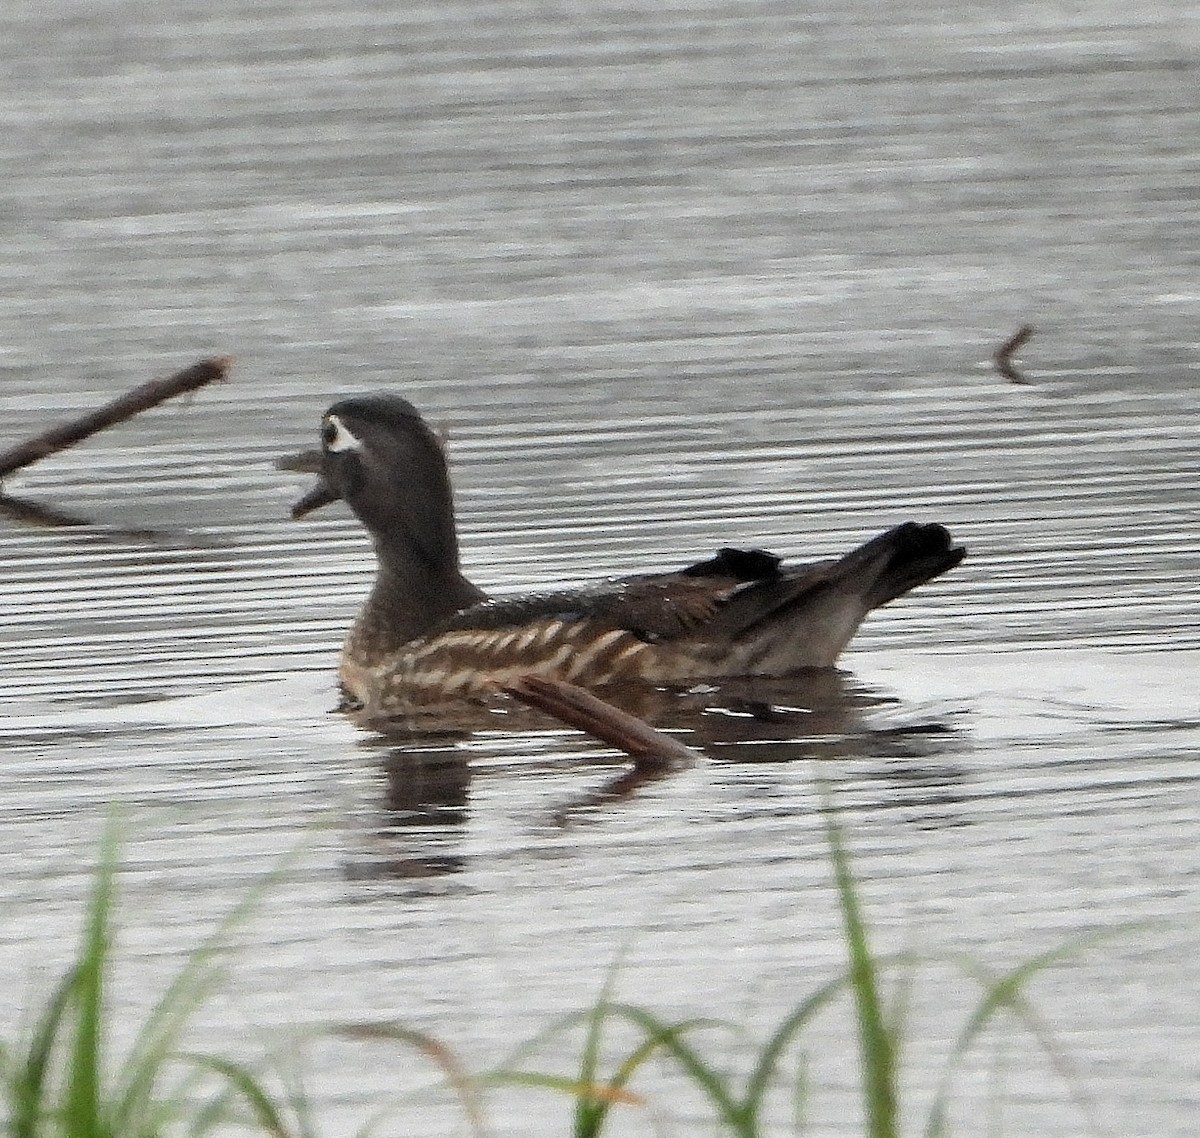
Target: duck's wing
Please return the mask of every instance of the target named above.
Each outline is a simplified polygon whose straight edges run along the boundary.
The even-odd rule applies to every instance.
[[[712,620],[741,588],[779,577],[780,558],[762,551],[723,549],[712,558],[679,571],[607,579],[587,587],[522,595],[516,598],[489,599],[452,615],[429,633],[430,638],[445,632],[476,631],[501,631],[551,619],[566,622],[595,622],[611,629],[622,629],[650,642],[672,640],[703,627]]]
[[[831,664],[867,614],[961,562],[965,551],[953,545],[945,527],[908,522],[888,530],[840,558],[803,565],[784,565],[778,556],[759,550],[722,549],[713,557],[676,572],[612,580],[591,588],[484,602],[455,614],[436,631],[505,630],[549,619],[566,623],[593,622],[599,627],[624,630],[651,644],[686,643],[690,651],[701,649],[713,659],[727,651],[732,667],[771,665],[771,672]]]
[[[802,668],[832,666],[867,614],[958,565],[966,551],[954,545],[947,530],[942,525],[907,522],[883,533],[837,559],[799,567],[781,567],[776,575],[749,582],[736,589],[706,624],[687,638],[726,674],[779,675]]]
[[[776,556],[756,550],[723,549],[714,557],[675,574],[632,581],[599,603],[600,611],[610,620],[652,644],[675,645],[707,674],[778,675],[803,668],[832,666],[867,614],[956,566],[966,555],[942,525],[907,522],[884,532],[841,557],[803,565],[785,565]]]

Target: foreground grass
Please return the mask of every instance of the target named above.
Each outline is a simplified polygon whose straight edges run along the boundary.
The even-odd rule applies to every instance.
[[[149,1013],[125,1055],[116,1063],[109,1051],[111,1015],[106,996],[113,956],[117,842],[113,828],[104,837],[76,956],[18,1043],[0,1043],[0,1082],[6,1114],[3,1133],[7,1138],[150,1138],[183,1131],[199,1136],[212,1131],[227,1119],[232,1098],[241,1099],[261,1130],[274,1135],[286,1132],[274,1102],[248,1068],[219,1057],[179,1051],[177,1044],[191,1017],[211,994],[218,978],[217,961],[230,932],[256,900],[259,889],[246,898],[190,956]]]
[[[848,960],[845,971],[803,999],[754,1050],[747,1070],[729,1074],[727,1045],[714,1058],[706,1056],[698,1040],[714,1031],[737,1032],[734,1026],[705,1018],[666,1022],[650,1011],[612,999],[612,976],[595,1006],[562,1019],[495,1070],[472,1076],[445,1045],[428,1035],[399,1024],[362,1024],[340,1029],[355,1039],[401,1043],[435,1064],[460,1103],[471,1134],[486,1135],[484,1093],[495,1086],[554,1092],[571,1097],[573,1138],[598,1138],[616,1108],[648,1110],[645,1099],[630,1087],[637,1073],[653,1056],[677,1070],[710,1107],[717,1133],[753,1138],[765,1133],[764,1110],[769,1096],[790,1089],[796,1130],[801,1129],[811,1078],[798,1055],[803,1031],[819,1015],[849,997],[859,1055],[863,1125],[866,1138],[896,1138],[900,1134],[901,1062],[908,983],[890,1006],[883,996],[884,974],[899,967],[911,981],[916,958],[875,955],[839,823],[827,806],[825,823]],[[133,1044],[118,1063],[108,1052],[112,1013],[105,995],[113,957],[117,842],[111,830],[104,840],[76,956],[17,1043],[0,1043],[0,1091],[5,1112],[2,1138],[155,1138],[173,1134],[203,1135],[236,1126],[283,1138],[315,1136],[314,1116],[300,1082],[293,1080],[285,1093],[272,1092],[253,1069],[229,1059],[179,1049],[187,1024],[215,987],[222,945],[270,883],[265,881],[191,954],[138,1030]],[[1003,974],[993,976],[971,959],[952,959],[978,985],[980,995],[954,1041],[921,1131],[928,1138],[948,1134],[948,1108],[961,1063],[993,1021],[1006,1013],[1021,1022],[1069,1087],[1094,1132],[1101,1131],[1066,1057],[1024,996],[1031,979],[1119,929],[1073,939]],[[530,1061],[550,1044],[562,1055],[565,1035],[579,1035],[577,1068],[567,1074],[536,1070]],[[389,1105],[359,1131],[367,1138],[394,1112]]]
[[[868,1138],[897,1138],[900,1134],[900,1063],[909,983],[919,959],[909,955],[883,958],[873,952],[841,828],[827,804],[825,823],[848,958],[845,972],[819,988],[791,1011],[753,1052],[747,1071],[728,1073],[728,1048],[721,1048],[716,1057],[708,1059],[691,1037],[718,1027],[727,1035],[743,1035],[736,1026],[712,1020],[664,1021],[645,1009],[611,1001],[607,987],[594,1009],[565,1018],[539,1041],[539,1046],[584,1023],[586,1027],[578,1076],[571,1079],[530,1072],[525,1065],[528,1048],[522,1048],[515,1060],[487,1076],[489,1081],[537,1086],[566,1091],[577,1099],[572,1138],[596,1138],[616,1102],[645,1103],[627,1091],[634,1072],[656,1053],[669,1058],[710,1104],[720,1132],[738,1138],[757,1138],[768,1131],[763,1112],[769,1095],[788,1081],[782,1069],[786,1059],[795,1060],[803,1032],[820,1014],[850,996],[859,1057],[863,1131]],[[1044,1052],[1049,1063],[1071,1091],[1075,1104],[1095,1134],[1104,1131],[1069,1061],[1024,995],[1028,984],[1043,970],[1071,959],[1092,945],[1126,930],[1120,927],[1075,937],[1003,974],[993,974],[968,957],[948,959],[979,987],[978,1001],[954,1041],[920,1132],[927,1138],[943,1138],[948,1132],[948,1110],[957,1074],[984,1032],[1003,1014],[1015,1018]],[[617,1062],[607,1079],[599,1073],[600,1038],[609,1024],[635,1029],[636,1044]],[[790,1078],[794,1132],[802,1132],[810,1079],[803,1062]],[[899,996],[889,1008],[881,994],[885,972],[902,969]]]

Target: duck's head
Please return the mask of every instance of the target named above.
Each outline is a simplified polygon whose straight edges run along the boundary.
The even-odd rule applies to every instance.
[[[295,519],[332,502],[343,499],[371,533],[382,560],[414,559],[435,568],[457,567],[458,555],[450,484],[442,444],[410,402],[397,396],[382,393],[349,398],[335,403],[323,415],[320,428],[321,448],[313,463],[319,476],[318,484],[292,508]]]

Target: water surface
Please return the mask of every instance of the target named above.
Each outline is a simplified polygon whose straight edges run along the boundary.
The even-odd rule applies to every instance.
[[[132,1012],[250,886],[291,851],[303,851],[243,930],[229,992],[200,1017],[197,1044],[248,1056],[329,1024],[394,1018],[434,1032],[478,1068],[595,997],[619,958],[618,993],[667,1017],[729,1016],[759,1038],[844,963],[819,804],[826,784],[840,806],[880,948],[967,952],[999,969],[1098,925],[1144,923],[1038,982],[1031,993],[1113,1134],[1191,1134],[1197,1105],[1198,582],[1196,17],[1172,5],[987,8],[808,4],[346,5],[317,0],[297,6],[10,5],[1,17],[0,395],[6,444],[209,353],[238,355],[231,382],[147,414],[8,480],[5,491],[89,521],[54,530],[0,521],[2,985],[7,992],[44,991],[69,957],[99,831],[115,802],[128,830],[120,1001]],[[870,620],[828,688],[773,691],[774,716],[750,706],[676,717],[706,761],[620,796],[621,756],[563,729],[508,727],[435,743],[373,740],[330,712],[337,645],[371,579],[370,546],[340,507],[297,525],[286,514],[305,481],[273,470],[275,458],[312,443],[320,410],[339,394],[395,388],[448,428],[467,572],[496,593],[692,560],[729,541],[806,557],[831,554],[905,517],[944,520],[972,552],[962,568]],[[999,1051],[1004,1054],[1007,1133],[1084,1134],[1088,1125],[1035,1043],[1013,1030],[979,1051],[956,1096],[955,1133],[980,1133]],[[347,1133],[381,1103],[433,1078],[406,1052],[339,1040],[319,1030],[305,1067],[328,1134]],[[972,998],[957,972],[922,972],[905,1075],[918,1115]],[[837,1015],[813,1028],[812,1133],[857,1134],[853,1040]],[[565,1105],[522,1091],[490,1102],[493,1134],[563,1134]],[[704,1111],[659,1070],[645,1084],[665,1133],[690,1133]],[[454,1106],[438,1095],[398,1114],[405,1135],[460,1133]],[[1029,386],[1002,383],[987,360],[1023,321],[1039,329],[1020,357]],[[646,1133],[647,1118],[630,1111],[613,1132]]]

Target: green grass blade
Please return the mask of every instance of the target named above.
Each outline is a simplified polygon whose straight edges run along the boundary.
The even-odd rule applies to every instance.
[[[871,955],[866,929],[841,832],[826,795],[825,819],[850,961],[850,984],[855,998],[860,1052],[864,1084],[864,1103],[870,1138],[896,1138],[897,1101],[895,1041],[887,1026],[880,999],[876,963]]]
[[[316,1113],[300,1072],[298,1052],[293,1045],[287,1050],[288,1062],[280,1067],[280,1059],[275,1059],[276,1067],[280,1069],[288,1102],[296,1122],[296,1128],[299,1138],[316,1138],[317,1132],[314,1124]]]
[[[35,1138],[40,1129],[40,1117],[49,1112],[44,1101],[49,1065],[67,1008],[74,1000],[81,972],[77,965],[71,967],[56,986],[34,1030],[27,1052],[19,1064],[6,1051],[5,1074],[9,1087],[10,1108],[9,1127],[12,1138]]]
[[[151,1012],[131,1050],[123,1062],[114,1096],[113,1120],[116,1133],[120,1135],[139,1132],[147,1127],[149,1114],[163,1105],[156,1101],[156,1091],[165,1065],[173,1055],[173,1047],[189,1021],[216,983],[215,974],[201,971],[202,965],[194,960],[193,954]]]
[[[635,1006],[616,1004],[613,1009],[656,1040],[656,1046],[668,1052],[680,1065],[688,1076],[709,1098],[724,1123],[740,1135],[746,1133],[741,1107],[724,1078],[683,1038],[684,1032],[700,1027],[725,1026],[717,1021],[707,1020],[694,1020],[675,1025],[668,1025],[649,1012]]]
[[[1106,929],[1072,937],[1057,946],[1036,955],[999,977],[991,976],[972,963],[968,965],[977,979],[984,983],[985,995],[958,1036],[954,1050],[960,1054],[967,1049],[998,1012],[1011,1007],[1024,988],[1038,973],[1074,957],[1093,945],[1110,938],[1123,929]]]
[[[232,1089],[225,1085],[220,1092],[196,1108],[187,1121],[186,1134],[191,1138],[201,1138],[226,1122],[231,1103],[236,1096]]]
[[[173,1052],[183,1031],[219,978],[215,961],[226,952],[232,931],[246,920],[269,890],[277,883],[299,855],[299,850],[293,852],[263,876],[225,916],[217,926],[188,957],[146,1019],[121,1067],[114,1099],[114,1129],[120,1134],[137,1132],[142,1113],[149,1108],[163,1064]]]
[[[656,1051],[667,1046],[668,1042],[678,1039],[685,1032],[702,1025],[705,1021],[695,1019],[664,1026],[662,1030],[646,1030],[642,1042],[629,1053],[605,1085],[609,1094],[602,1098],[589,1097],[579,1101],[590,1105],[591,1110],[581,1116],[577,1110],[577,1128],[581,1119],[586,1124],[584,1129],[577,1129],[575,1138],[593,1138],[600,1130],[609,1110],[614,1103],[627,1100],[616,1097],[622,1093],[637,1071]],[[617,1005],[613,1010],[627,1018],[633,1009],[623,1005]]]
[[[512,1060],[482,1077],[487,1083],[513,1083],[560,1091],[596,1104],[598,1109],[584,1119],[593,1129],[585,1133],[597,1134],[611,1106],[622,1103],[642,1105],[641,1097],[627,1090],[627,1085],[639,1068],[659,1049],[671,1053],[729,1119],[736,1118],[737,1106],[718,1076],[682,1038],[686,1032],[702,1027],[725,1026],[716,1021],[697,1019],[668,1024],[644,1009],[635,1006],[614,1002],[603,1005],[604,1017],[624,1019],[643,1032],[643,1039],[618,1066],[614,1075],[606,1081],[596,1078],[586,1081],[577,1078],[543,1074],[520,1068]],[[555,1024],[555,1034],[594,1015],[596,1006],[585,1013],[574,1013]],[[528,1057],[529,1048],[523,1045],[516,1053],[523,1060]]]
[[[517,1044],[498,1065],[496,1070],[517,1069],[549,1044],[561,1038],[568,1032],[580,1024],[586,1024],[592,1013],[590,1009],[566,1013],[528,1040]]]
[[[920,969],[928,961],[920,954],[911,948],[898,955],[886,958],[889,972],[892,964],[898,961],[904,962],[905,966],[897,969],[891,1000],[891,1014],[887,1027],[894,1046],[894,1068],[898,1072],[902,1065],[901,1047],[903,1040],[909,1037],[909,1028],[915,991]],[[876,971],[882,971],[886,959],[875,955]]]
[[[667,1025],[656,1022],[654,1017],[642,1009],[613,1003],[606,1010],[606,1014],[616,1015],[636,1023],[644,1031],[644,1039],[621,1061],[612,1077],[605,1081],[598,1076],[590,1080],[551,1075],[521,1069],[501,1068],[485,1076],[486,1081],[501,1084],[532,1086],[564,1093],[595,1108],[588,1112],[575,1112],[575,1138],[591,1138],[600,1133],[609,1110],[615,1105],[646,1105],[641,1096],[629,1090],[627,1085],[639,1068],[660,1048],[667,1048],[685,1032],[699,1026],[706,1026],[708,1021],[694,1020]]]
[[[686,1032],[697,1028],[710,1025],[708,1021],[701,1019],[692,1019],[669,1025],[662,1031],[649,1034],[622,1062],[607,1085],[618,1090],[626,1086],[638,1069],[652,1056],[655,1051],[665,1047],[669,1041],[673,1041]]]
[[[75,1031],[66,1078],[66,1093],[64,1105],[64,1127],[71,1138],[104,1138],[107,1129],[102,1114],[101,1082],[102,1078],[105,979],[112,945],[111,919],[115,896],[115,877],[117,865],[116,825],[109,824],[103,838],[77,966],[78,975],[74,988]]]
[[[796,1009],[787,1016],[760,1051],[755,1066],[750,1076],[738,1110],[751,1128],[757,1126],[758,1116],[772,1077],[783,1053],[797,1035],[812,1018],[841,993],[850,981],[850,975],[846,974],[827,983],[802,1002]]]
[[[190,1064],[188,1053],[178,1053],[172,1057],[178,1063],[190,1066],[183,1072],[177,1091],[179,1101],[189,1103],[189,1110],[179,1118],[181,1132],[193,1138],[197,1138],[228,1122],[231,1106],[238,1097],[238,1092],[224,1080],[220,1080],[216,1092],[210,1095],[206,1101],[198,1102],[201,1087],[211,1079],[212,1072],[205,1068]]]
[[[179,1053],[175,1057],[190,1064],[218,1075],[245,1100],[259,1126],[274,1138],[295,1138],[294,1132],[288,1128],[279,1109],[261,1084],[247,1068],[234,1062],[213,1056],[191,1053]]]
[[[148,1126],[147,1113],[157,1108],[155,1091],[163,1066],[174,1051],[187,1024],[218,982],[220,974],[216,961],[227,952],[231,933],[249,917],[264,896],[283,876],[302,853],[297,848],[262,876],[230,910],[211,933],[191,952],[147,1017],[122,1065],[114,1095],[113,1128],[119,1134],[134,1133]]]
[[[285,868],[280,865],[243,899],[187,961],[145,1021],[115,1080],[106,1069],[106,1032],[110,1015],[105,994],[112,962],[120,843],[116,821],[110,821],[103,834],[75,963],[59,983],[38,1018],[28,1044],[19,1057],[6,1051],[4,1081],[9,1112],[3,1131],[7,1138],[43,1138],[48,1133],[73,1138],[135,1138],[160,1134],[181,1121],[184,1099],[179,1087],[166,1099],[156,1089],[165,1064],[175,1057],[172,1045],[209,990],[215,972],[210,963],[226,944],[230,928],[240,921]],[[252,1102],[251,1088],[242,1078],[240,1092]],[[50,1091],[51,1071],[56,1075],[53,1102]],[[259,1099],[256,1113],[265,1118]]]
[[[578,1081],[581,1085],[596,1085],[604,1023],[615,978],[615,965],[607,974],[599,999],[589,1013],[580,1063]],[[574,1138],[592,1138],[601,1128],[608,1104],[590,1095],[577,1095],[575,1101],[573,1127]]]
[[[571,1076],[557,1076],[539,1072],[519,1070],[504,1070],[494,1072],[482,1077],[483,1081],[489,1084],[523,1086],[549,1090],[562,1093],[578,1099],[607,1103],[645,1106],[644,1098],[634,1092],[602,1082],[583,1082]]]
[[[1102,1124],[1094,1103],[1063,1047],[1059,1045],[1053,1033],[1024,997],[1022,993],[1016,993],[1008,1009],[1023,1023],[1028,1033],[1036,1039],[1047,1056],[1053,1068],[1068,1088],[1077,1108],[1088,1122],[1094,1134],[1105,1134],[1109,1132]]]
[[[997,1014],[1006,1010],[1018,1017],[1043,1048],[1055,1069],[1070,1089],[1077,1104],[1094,1127],[1098,1128],[1090,1101],[1061,1049],[1023,996],[1023,988],[1040,972],[1071,959],[1094,946],[1143,926],[1139,923],[1128,923],[1075,936],[1050,949],[1038,954],[999,977],[992,975],[970,958],[955,957],[961,968],[979,982],[984,991],[983,997],[958,1035],[941,1075],[924,1132],[927,1138],[935,1138],[945,1132],[947,1102],[957,1068],[962,1059]]]
[[[280,1082],[282,1091],[272,1096],[249,1067],[220,1057],[189,1052],[173,1054],[172,1059],[190,1065],[190,1075],[180,1088],[180,1094],[194,1101],[193,1091],[197,1083],[214,1074],[220,1077],[219,1091],[198,1109],[192,1106],[187,1115],[187,1133],[196,1138],[220,1127],[228,1131],[232,1105],[240,1099],[249,1104],[254,1118],[260,1128],[272,1134],[285,1133],[291,1138],[316,1138],[313,1110],[297,1068],[302,1053],[294,1036],[287,1041],[286,1062],[273,1054],[267,1060]]]
[[[621,1104],[644,1105],[641,1097],[627,1090],[627,1086],[638,1070],[654,1053],[685,1032],[712,1023],[706,1020],[692,1020],[666,1025],[641,1008],[610,1001],[607,996],[612,984],[606,981],[600,1000],[588,1010],[563,1017],[548,1031],[540,1033],[534,1043],[520,1046],[508,1060],[480,1078],[487,1083],[529,1085],[571,1094],[576,1100],[573,1131],[575,1138],[592,1138],[600,1132],[611,1106]],[[541,1045],[580,1023],[587,1025],[579,1076],[567,1077],[530,1071],[524,1065]],[[613,1075],[606,1080],[600,1074],[600,1045],[604,1021],[614,1017],[626,1020],[643,1032],[643,1038],[618,1065]]]
[[[792,1126],[795,1133],[800,1134],[803,1128],[805,1118],[810,1097],[810,1084],[809,1065],[807,1055],[802,1054],[799,1058],[793,1087],[792,1104]]]

